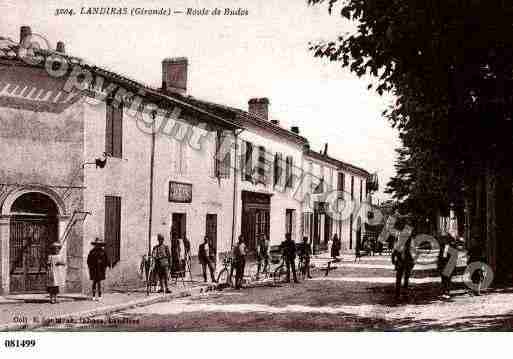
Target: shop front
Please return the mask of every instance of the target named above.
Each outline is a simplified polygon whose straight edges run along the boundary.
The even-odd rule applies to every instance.
[[[256,249],[257,240],[262,235],[266,235],[269,239],[270,235],[270,218],[271,194],[257,193],[259,192],[242,191],[242,222],[241,231],[249,252],[254,252]]]

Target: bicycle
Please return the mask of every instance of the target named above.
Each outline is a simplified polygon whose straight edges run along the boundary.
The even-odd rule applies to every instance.
[[[157,284],[158,286],[157,274],[155,270],[155,258],[150,255],[143,255],[140,266],[140,273],[144,278],[146,286],[146,294],[148,295],[152,292],[156,292]]]
[[[219,285],[224,284],[228,284],[226,285],[231,286],[231,280],[232,270],[233,260],[229,255],[222,260],[223,267],[220,271],[217,277],[217,282]]]
[[[280,283],[278,282],[283,282],[284,280],[283,276],[287,277],[287,267],[285,257],[284,255],[281,255],[281,258],[280,263],[273,272],[273,279],[275,284]],[[296,274],[301,273],[299,270],[300,263],[299,262],[296,268]],[[289,275],[293,275],[292,273]],[[293,260],[296,261],[296,259]]]

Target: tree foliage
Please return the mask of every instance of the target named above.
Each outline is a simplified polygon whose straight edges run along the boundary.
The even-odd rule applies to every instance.
[[[398,199],[443,206],[453,201],[461,201],[463,177],[474,169],[483,170],[483,163],[492,160],[499,155],[508,159],[511,141],[513,50],[513,2],[498,0],[449,0],[443,1],[415,0],[307,0],[312,5],[325,3],[331,13],[338,12],[342,17],[357,23],[356,33],[339,36],[334,40],[312,44],[311,49],[317,57],[324,57],[342,64],[358,76],[371,73],[377,80],[376,93],[392,92],[397,100],[392,108],[383,114],[399,132],[404,147],[398,150],[397,175],[389,182],[388,190]]]

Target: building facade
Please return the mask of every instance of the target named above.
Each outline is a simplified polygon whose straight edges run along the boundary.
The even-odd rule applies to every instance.
[[[196,99],[187,95],[188,60],[184,57],[162,60],[162,86],[156,89],[66,54],[63,43],[58,44],[57,50],[27,50],[21,45],[31,28],[21,27],[19,44],[0,37],[0,151],[6,155],[0,167],[0,292],[5,293],[44,291],[48,250],[53,241],[62,241],[66,260],[66,292],[88,291],[89,281],[86,260],[92,241],[97,237],[104,240],[113,267],[107,273],[106,288],[142,285],[139,275],[142,257],[151,252],[158,234],[162,234],[173,252],[175,238],[187,238],[191,246],[193,272],[198,273],[196,254],[199,245],[206,234],[216,256],[228,254],[239,235],[243,236],[251,253],[255,251],[258,240],[265,234],[275,246],[283,241],[288,232],[297,243],[307,235],[318,251],[324,250],[333,233],[338,233],[347,249],[354,248],[363,219],[361,210],[368,201],[367,171],[329,157],[326,150],[321,154],[309,150],[307,139],[300,135],[297,127],[287,129],[269,118],[269,99],[250,99],[247,111]],[[330,201],[334,190],[348,192],[349,202],[360,209],[350,214],[350,220],[329,217],[330,203],[340,204],[341,195],[335,194],[336,201]]]
[[[141,257],[150,251],[158,233],[163,234],[169,246],[171,233],[188,238],[194,254],[206,233],[216,251],[228,251],[226,238],[232,235],[233,177],[230,164],[217,162],[215,155],[219,138],[233,136],[236,126],[207,111],[176,100],[164,91],[156,91],[123,76],[83,62],[64,53],[46,50],[30,54],[23,53],[23,48],[9,39],[1,39],[0,78],[1,150],[7,154],[0,168],[0,244],[0,280],[2,293],[45,291],[46,261],[50,244],[61,239],[66,259],[66,291],[85,291],[89,282],[86,258],[95,237],[104,238],[112,266],[107,275],[106,287],[138,285]],[[176,63],[165,60],[162,64],[164,79]],[[66,71],[58,72],[53,56],[65,63]],[[28,29],[22,28],[20,44]]]

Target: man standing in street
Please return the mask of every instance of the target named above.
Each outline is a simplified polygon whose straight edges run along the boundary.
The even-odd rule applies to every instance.
[[[155,261],[155,269],[159,279],[160,283],[160,292],[165,291],[165,293],[170,293],[170,290],[168,288],[168,277],[169,269],[171,265],[171,254],[168,246],[164,244],[164,237],[160,234],[157,235],[158,244],[154,247],[152,251],[152,255]]]
[[[100,301],[102,297],[101,283],[106,277],[106,268],[110,266],[110,262],[107,254],[104,248],[106,243],[97,238],[92,242],[93,248],[89,253],[87,259],[87,263],[92,284],[92,296],[93,300]],[[97,292],[98,296],[95,296]]]
[[[258,281],[260,273],[266,273],[269,269],[269,259],[270,255],[269,251],[270,247],[270,242],[266,235],[262,234],[257,244],[256,252],[257,256],[257,273],[256,278]]]
[[[198,258],[202,266],[204,282],[207,282],[207,266],[209,270],[212,283],[216,282],[214,275],[215,270],[214,268],[212,256],[209,243],[209,238],[205,234],[203,244],[200,244],[198,254]]]
[[[234,246],[233,251],[233,265],[236,271],[235,278],[235,289],[241,289],[244,275],[245,267],[246,248],[244,242],[244,238],[241,234],[239,237],[238,243]]]
[[[415,263],[411,251],[411,246],[412,236],[409,236],[405,243],[400,247],[393,250],[392,257],[392,263],[395,267],[396,273],[395,300],[400,300],[401,291],[401,287],[403,276],[404,278],[404,283],[403,287],[406,291],[408,289],[409,281],[410,276]]]
[[[453,258],[454,264],[453,266],[451,262],[451,256],[455,255],[457,256],[457,250],[455,249],[454,240],[451,235],[446,232],[442,232],[439,238],[439,244],[438,265],[437,265],[441,278],[441,297],[444,299],[450,299],[451,280],[454,270],[456,266],[457,257]]]
[[[303,238],[303,249],[301,254],[304,266],[303,269],[303,273],[302,273],[305,278],[305,275],[308,279],[312,279],[310,272],[310,260],[312,252],[311,246],[306,235]]]
[[[285,236],[286,238],[284,242],[282,242],[282,251],[287,269],[287,277],[286,281],[290,283],[290,273],[292,269],[294,283],[300,283],[297,279],[295,264],[296,252],[296,247],[295,243],[291,238],[291,234],[287,233]]]

